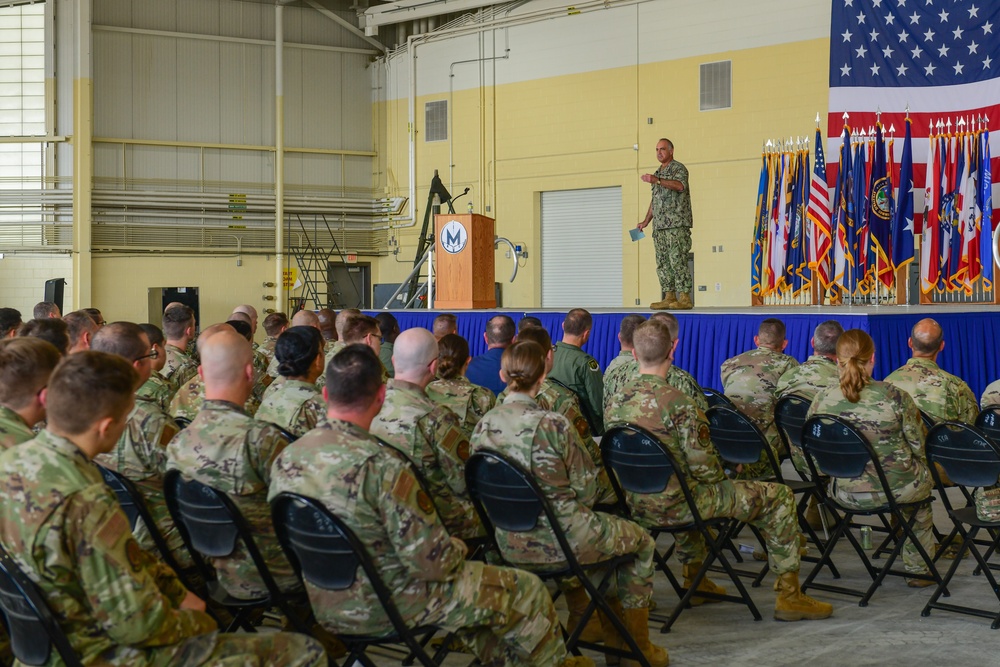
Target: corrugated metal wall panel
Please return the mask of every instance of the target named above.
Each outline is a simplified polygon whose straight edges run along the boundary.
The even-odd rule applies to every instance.
[[[220,57],[220,43],[188,40],[178,47],[176,77],[181,93],[177,99],[176,117],[178,140],[196,142],[220,142],[221,126],[225,121],[221,109],[221,80],[226,74],[222,72]]]
[[[590,189],[543,192],[541,196],[541,220],[542,248],[541,252],[542,308],[573,308],[585,303],[590,307],[622,307],[622,195],[620,187]]]
[[[166,1],[162,0],[141,0],[137,2],[133,2],[134,6],[132,27],[154,30],[171,31],[177,31],[177,0]]]
[[[132,94],[131,102],[133,111],[133,137],[162,140],[177,140],[177,119],[176,115],[178,87],[177,74],[177,59],[178,41],[172,38],[136,35],[133,39],[133,74],[130,92],[127,88],[122,90],[123,95]],[[120,103],[127,104],[130,100],[122,99]]]
[[[219,34],[220,22],[220,8],[219,3],[202,0],[175,0],[176,32],[191,32],[203,34]]]
[[[126,26],[131,26],[134,2],[131,0],[101,0],[92,4],[92,21],[96,24],[102,24]]]
[[[344,148],[352,150],[372,150],[372,83],[369,71],[369,56],[346,54],[342,56],[343,70],[341,91],[342,105],[341,128]]]
[[[300,125],[302,133],[301,141],[327,148],[346,148],[343,121],[344,115],[347,113],[345,99],[347,92],[344,88],[342,70],[344,54],[321,52],[303,52],[301,61],[303,82],[321,72],[323,80],[322,85],[305,85],[299,94]]]
[[[94,112],[94,131],[97,136],[114,136],[131,137],[133,133],[132,98],[131,86],[134,66],[133,39],[132,35],[117,33],[97,32],[92,40],[93,50]]]

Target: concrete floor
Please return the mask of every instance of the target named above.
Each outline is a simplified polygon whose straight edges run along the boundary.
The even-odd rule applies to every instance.
[[[658,634],[658,624],[651,624],[651,639],[669,649],[672,666],[696,665],[800,666],[949,665],[964,662],[980,665],[1000,664],[993,642],[1000,641],[1000,630],[992,630],[988,619],[935,610],[926,619],[919,614],[935,588],[910,589],[901,577],[888,577],[865,609],[858,606],[857,598],[816,591],[813,597],[834,604],[834,616],[827,620],[783,623],[772,620],[774,575],[769,575],[758,589],[749,588],[749,580],[744,580],[764,619],[756,623],[746,606],[730,603],[705,605],[684,611],[668,634]],[[952,603],[1000,611],[1000,605],[984,576],[973,576],[974,560],[966,554],[950,586]],[[856,588],[871,582],[849,544],[843,539],[835,553],[835,562],[843,578],[836,583]],[[654,581],[654,596],[661,612],[672,609],[678,600],[665,577],[658,572]],[[443,663],[449,667],[464,667],[471,662],[470,656],[453,654]],[[946,535],[948,523],[942,504],[935,502],[935,520]],[[399,660],[379,651],[372,653],[378,665],[400,665]],[[724,574],[714,573],[711,578],[733,591]],[[831,582],[829,571],[824,569],[817,581]],[[662,536],[659,547],[669,546],[671,537]],[[598,666],[604,665],[602,655],[591,654]],[[802,580],[813,565],[803,562]],[[941,560],[943,573],[952,561]],[[560,615],[565,618],[564,606],[559,602]],[[673,570],[679,576],[679,565],[674,561]]]

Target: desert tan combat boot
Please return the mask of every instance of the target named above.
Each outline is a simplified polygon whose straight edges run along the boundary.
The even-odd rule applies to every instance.
[[[633,638],[651,667],[669,667],[669,655],[666,649],[651,643],[649,639],[649,608],[639,608],[637,609],[623,609],[623,618],[626,628]],[[640,663],[635,660],[622,658],[620,662],[621,667],[639,667]]]
[[[560,667],[595,667],[595,663],[591,658],[584,656],[576,656],[568,655],[561,664]]]
[[[774,587],[777,592],[775,607],[774,618],[780,621],[818,620],[830,617],[833,611],[832,605],[820,602],[801,592],[798,577],[798,572],[789,572],[779,575]]]
[[[676,304],[671,308],[674,309],[685,310],[693,308],[693,304],[690,297],[689,293],[684,292],[678,295]]]
[[[567,624],[567,630],[570,634],[575,630],[581,619],[586,608],[590,604],[590,599],[584,587],[577,587],[563,593],[569,612]],[[603,641],[604,637],[598,616],[595,612],[589,619],[580,636],[580,641],[595,643]]]
[[[702,563],[690,563],[683,565],[682,571],[684,579],[684,587],[690,588],[695,576],[702,566]],[[697,589],[699,591],[722,595],[726,595],[726,590],[711,580],[706,575],[701,581]],[[699,606],[705,603],[713,603],[722,601],[716,599],[700,597],[696,595],[691,598],[690,602],[691,606]]]
[[[650,304],[650,308],[654,310],[663,310],[676,307],[677,298],[675,292],[665,292],[663,300]]]

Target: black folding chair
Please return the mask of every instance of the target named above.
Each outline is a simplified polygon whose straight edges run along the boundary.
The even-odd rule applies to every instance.
[[[286,555],[300,577],[309,584],[325,590],[346,591],[352,588],[358,580],[358,568],[362,570],[367,581],[374,591],[390,623],[389,632],[378,635],[350,635],[337,632],[337,637],[347,645],[349,653],[344,660],[344,665],[350,665],[357,661],[366,667],[375,667],[375,663],[365,653],[370,646],[403,643],[410,652],[410,656],[426,667],[437,667],[448,652],[449,641],[444,641],[433,657],[428,656],[424,647],[427,636],[438,629],[432,626],[408,627],[392,598],[392,594],[378,572],[365,546],[342,520],[319,501],[299,494],[282,492],[271,501],[272,517],[278,539]],[[423,639],[418,639],[417,635],[424,635]]]
[[[289,444],[296,441],[299,438],[283,427],[273,423],[274,422],[264,422],[266,423],[280,432],[285,438]]]
[[[181,430],[185,429],[186,427],[190,425],[192,420],[185,417],[173,417],[174,421]]]
[[[941,477],[935,463],[940,464],[954,484],[971,488],[995,486],[1000,476],[1000,447],[979,429],[959,422],[945,422],[932,428],[926,439],[926,452],[934,482],[941,488]],[[960,508],[954,507],[947,495],[942,493],[942,501],[960,539],[958,554],[920,614],[927,617],[932,609],[937,609],[992,619],[991,629],[1000,628],[1000,609],[995,608],[991,610],[938,602],[955,573],[967,548],[978,564],[978,570],[984,573],[1000,603],[1000,585],[993,575],[985,557],[980,553],[975,539],[978,532],[984,529],[992,534],[991,549],[995,549],[1000,532],[1000,522],[984,521],[978,518],[975,506],[970,504]]]
[[[152,516],[138,487],[130,480],[118,472],[105,467],[98,465],[105,483],[115,494],[130,523],[130,527],[134,532],[137,520],[141,518],[163,561],[175,571],[182,579],[186,586],[190,583],[184,576],[184,572],[172,554],[167,542]]]
[[[575,577],[590,595],[590,601],[576,627],[566,640],[567,650],[577,655],[581,647],[638,661],[644,667],[649,667],[648,661],[620,618],[612,610],[605,597],[617,568],[636,559],[634,553],[613,557],[594,563],[580,564],[554,512],[534,478],[510,458],[491,450],[479,450],[468,459],[465,470],[467,486],[476,509],[498,554],[502,554],[496,539],[496,530],[520,533],[532,531],[539,527],[543,516],[565,560],[564,566],[535,573],[544,580],[556,580]],[[627,651],[580,641],[579,636],[596,610],[601,611],[610,621],[629,647]],[[600,572],[604,574],[596,586],[591,580],[587,572]],[[524,565],[512,565],[524,569]]]
[[[53,647],[67,667],[82,667],[82,663],[73,648],[69,640],[56,621],[41,592],[4,549],[0,547],[0,610],[3,614],[11,641],[11,648],[16,659],[23,664],[35,666],[49,664]]]
[[[672,534],[691,531],[701,534],[709,550],[708,556],[693,579],[690,588],[683,588],[669,569],[667,562],[674,549],[673,545],[663,557],[657,557],[657,567],[666,575],[681,598],[661,628],[661,632],[667,633],[694,596],[745,604],[757,622],[761,619],[761,615],[735,570],[725,555],[723,547],[727,540],[727,526],[731,520],[725,517],[703,519],[698,510],[688,480],[671,455],[655,435],[639,426],[627,424],[613,426],[604,436],[601,446],[604,462],[610,473],[611,483],[623,506],[631,509],[627,502],[627,493],[646,495],[664,493],[672,478],[676,479],[692,515],[692,522],[679,525],[649,524],[647,517],[638,517],[639,521],[650,529],[655,538],[662,533]],[[735,596],[704,592],[696,590],[709,570],[717,560],[741,595]]]
[[[816,495],[816,484],[811,481],[786,480],[781,471],[780,465],[763,433],[746,415],[737,409],[724,406],[710,407],[706,414],[709,422],[711,440],[724,461],[734,464],[752,465],[762,459],[768,463],[770,475],[764,480],[786,485],[792,490],[793,495],[802,495],[797,507],[797,513],[800,525],[812,541],[822,550],[823,543],[804,519],[804,512],[810,495]],[[753,577],[752,587],[758,587],[769,570],[769,564],[766,560],[759,572],[738,571],[741,575]],[[729,526],[729,538],[734,539],[745,524],[734,521]],[[766,544],[758,529],[749,526],[761,546],[766,552]],[[834,578],[839,578],[839,573],[831,561],[829,566]],[[806,556],[801,559],[807,562],[819,562],[818,557]]]
[[[213,601],[229,610],[234,618],[225,631],[233,631],[239,626],[252,633],[256,629],[248,620],[251,614],[277,606],[299,631],[308,634],[312,625],[295,610],[308,607],[304,591],[284,592],[278,586],[253,537],[250,526],[237,507],[227,495],[195,480],[184,480],[179,470],[169,470],[164,477],[164,493],[168,509],[191,556],[206,591]],[[230,595],[219,582],[216,574],[207,559],[228,557],[232,555],[240,541],[251,558],[268,593],[262,596],[245,599]]]
[[[548,381],[572,393],[577,399],[580,410],[587,422],[593,437],[599,437],[601,433],[596,426],[596,421],[589,406],[580,395],[563,382],[552,377],[547,377]]]
[[[872,465],[878,477],[881,494],[887,499],[884,504],[868,509],[858,509],[844,505],[822,487],[817,486],[826,507],[835,516],[835,527],[818,564],[810,572],[801,587],[803,591],[811,588],[860,597],[859,606],[864,607],[887,575],[927,580],[940,584],[942,580],[931,557],[919,542],[913,529],[916,509],[930,506],[931,497],[915,502],[901,503],[894,498],[878,456],[869,443],[849,422],[831,415],[818,415],[808,419],[803,428],[802,448],[813,480],[818,482],[821,474],[836,479],[851,479],[860,477],[868,465]],[[836,544],[845,535],[873,580],[865,591],[826,584],[815,584],[814,580],[822,567],[830,561]],[[886,515],[894,518],[902,531],[883,566],[878,568],[874,566],[851,531],[856,516],[877,516],[887,530],[891,530]],[[929,574],[914,574],[892,569],[906,539],[911,539],[928,569]],[[903,510],[912,510],[911,518],[905,519]]]
[[[719,391],[711,388],[702,387],[702,391],[706,398],[709,408],[719,406],[726,406],[735,408],[735,405],[732,400]]]

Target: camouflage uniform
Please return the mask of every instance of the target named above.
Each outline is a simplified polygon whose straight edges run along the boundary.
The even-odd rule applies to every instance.
[[[638,364],[631,351],[621,350],[619,354],[612,360],[604,371],[603,380],[603,402],[602,409],[605,415],[608,409],[610,397],[619,391],[638,375]]]
[[[288,380],[285,376],[278,376],[264,391],[262,395],[262,404]],[[320,388],[316,385],[312,385],[318,392]]]
[[[6,501],[0,505],[0,541],[36,584],[83,664],[142,666],[248,664],[271,660],[273,664],[318,666],[327,664],[321,648],[311,638],[285,633],[242,635],[217,633],[215,621],[206,613],[178,608],[187,592],[174,573],[139,547],[129,531],[128,520],[95,466],[73,443],[46,431],[30,442],[0,457],[0,476]],[[53,655],[47,664],[58,665],[63,661]]]
[[[32,439],[36,435],[28,424],[15,412],[6,406],[0,405],[0,451],[10,448],[14,446]]]
[[[189,378],[197,375],[198,363],[184,351],[168,343],[165,346],[167,360],[165,365],[161,372],[165,380],[169,382],[176,392]]]
[[[777,460],[785,451],[777,428],[774,422],[775,390],[780,377],[799,364],[790,356],[762,346],[726,360],[721,367],[721,377],[725,394],[764,434]],[[760,462],[743,467],[740,477],[746,479],[769,474],[770,468],[763,453]]]
[[[270,476],[270,467],[276,457],[287,445],[285,438],[273,427],[250,418],[239,406],[220,400],[205,400],[201,410],[191,424],[174,438],[168,446],[168,469],[178,469],[185,477],[196,480],[227,494],[237,506],[249,524],[256,542],[276,581],[282,589],[295,589],[300,585],[276,539],[266,498]],[[240,542],[230,558],[212,559],[222,585],[234,597],[245,599],[268,594],[244,545]]]
[[[205,397],[205,385],[200,376],[196,375],[192,379],[182,386],[172,399],[168,412],[175,418],[181,418],[192,420],[197,416],[202,407]],[[251,416],[255,415],[260,405],[260,401],[252,393],[244,405],[244,410]]]
[[[147,381],[137,390],[136,394],[137,398],[147,398],[154,401],[161,411],[167,412],[176,389],[157,371],[153,371]]]
[[[984,391],[981,398],[980,405],[982,409],[993,406],[1000,405],[1000,379],[989,384]]]
[[[934,360],[913,357],[908,360],[905,365],[889,374],[884,381],[910,394],[919,409],[937,421],[960,421],[974,425],[979,412],[975,396],[963,380],[939,368]]]
[[[394,348],[394,343],[383,341],[380,347],[379,358],[388,375],[388,378],[391,379],[395,377],[394,367],[392,363],[392,356]]]
[[[472,431],[484,415],[495,406],[497,399],[491,390],[471,383],[464,375],[451,379],[439,379],[431,382],[426,389],[427,395],[435,402],[448,408],[458,416],[467,434],[471,435]]]
[[[613,361],[605,373],[605,386],[604,405],[605,419],[611,403],[611,397],[622,390],[626,385],[638,378],[640,374],[638,361],[633,358],[615,366]],[[691,374],[672,364],[669,369],[666,379],[668,384],[693,401],[699,409],[706,412],[709,406],[701,387]],[[620,355],[615,361],[621,358]]]
[[[264,392],[271,383],[272,379],[267,373],[269,361],[268,357],[254,348],[252,359],[252,363],[254,371],[254,384],[252,393],[253,397],[258,405],[261,403]]]
[[[924,451],[925,430],[918,409],[909,394],[887,383],[873,381],[862,389],[858,403],[849,402],[838,385],[822,391],[813,400],[808,416],[823,414],[835,415],[851,423],[869,442],[878,456],[893,494],[898,502],[915,502],[927,498],[934,487]],[[833,478],[831,490],[841,504],[861,509],[876,507],[886,503],[878,477],[870,463],[860,477],[849,479]],[[934,540],[931,509],[929,505],[917,510],[914,530],[922,546],[932,557]],[[925,573],[926,567],[912,541],[907,540],[901,552],[905,568],[910,573]]]
[[[699,409],[704,413],[708,410],[708,401],[701,387],[697,381],[691,374],[677,366],[672,364],[669,369],[666,380],[669,385],[692,400]]]
[[[836,362],[821,355],[811,355],[805,362],[800,365],[792,367],[779,378],[775,391],[775,400],[795,393],[811,402],[819,391],[839,384],[839,373]],[[796,470],[805,472],[809,470],[800,447],[791,444],[789,454]]]
[[[800,563],[798,522],[793,492],[783,484],[754,481],[732,481],[727,478],[709,435],[709,427],[705,415],[695,404],[660,377],[643,374],[612,397],[608,415],[608,423],[633,424],[645,428],[659,438],[687,479],[698,510],[703,518],[730,517],[757,527],[765,539],[771,568],[778,574],[798,571]],[[689,523],[694,519],[676,477],[672,476],[665,490],[657,494],[638,494],[626,492],[627,502],[636,521],[649,528]],[[703,562],[709,554],[702,535],[696,531],[675,534],[679,559],[683,564]]]
[[[585,414],[588,412],[593,421],[594,436],[603,435],[603,377],[599,364],[593,357],[576,346],[561,341],[556,345],[552,370],[548,373],[549,377],[562,383],[577,395]]]
[[[183,568],[194,564],[174,524],[167,508],[163,493],[163,476],[166,471],[167,457],[166,445],[180,429],[151,399],[137,398],[133,409],[129,415],[126,428],[112,452],[98,455],[95,460],[102,466],[118,472],[136,484],[158,529],[167,542],[172,554]],[[135,536],[141,547],[155,553],[156,548],[148,529],[139,518],[134,530]]]
[[[288,447],[275,461],[269,497],[288,491],[316,498],[347,524],[365,546],[405,622],[412,627],[429,623],[457,633],[473,650],[485,666],[557,666],[567,657],[551,599],[537,576],[519,570],[465,561],[466,549],[460,540],[451,537],[405,458],[351,423],[331,419]],[[305,583],[316,618],[330,632],[342,634],[383,634],[390,628],[377,597],[364,577],[358,577],[350,589],[343,591],[324,590]]]
[[[325,356],[324,363],[324,372],[317,378],[316,385],[319,389],[325,386],[325,370],[332,358],[347,345],[338,340],[334,341],[327,340],[325,344],[324,351]],[[383,365],[383,383],[387,380],[388,375]]]
[[[452,535],[468,539],[482,534],[482,528],[467,492],[464,474],[464,465],[469,455],[469,441],[457,416],[447,408],[433,402],[418,385],[396,379],[389,382],[383,407],[371,424],[371,434],[382,438],[403,453],[417,468],[422,475],[439,514]]]
[[[637,524],[623,518],[592,510],[598,494],[597,472],[590,456],[572,436],[573,427],[563,416],[542,409],[528,394],[512,393],[481,421],[473,435],[472,446],[474,450],[491,450],[511,458],[532,474],[551,505],[577,558],[584,564],[600,561],[617,555],[636,554],[635,560],[617,569],[615,582],[618,598],[625,609],[647,608],[652,591],[654,542],[648,533]],[[534,530],[523,532],[497,531],[497,541],[505,560],[520,567],[542,571],[564,563],[561,551],[543,515]]]
[[[274,356],[277,337],[267,336],[264,342],[257,347],[256,350],[265,356],[269,365]]]
[[[688,258],[691,248],[691,230],[693,219],[687,168],[675,159],[665,166],[661,166],[653,175],[658,179],[680,181],[684,187],[680,193],[652,182],[652,210],[653,238],[659,282],[663,292],[688,293],[692,287],[692,277],[688,269]]]
[[[287,380],[280,385],[280,389],[273,392],[263,401],[255,416],[257,420],[274,424],[288,431],[298,437],[312,429],[325,418],[327,409],[321,393],[317,391],[315,385],[297,380]]]

